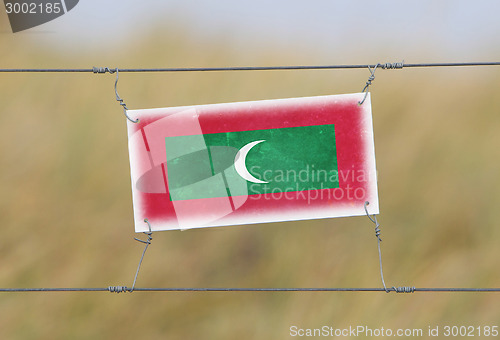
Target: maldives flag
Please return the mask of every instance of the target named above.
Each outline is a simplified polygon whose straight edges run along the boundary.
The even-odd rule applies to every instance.
[[[378,214],[378,202],[370,96],[359,106],[364,94],[342,95],[286,99],[128,111],[128,115],[135,119],[139,119],[139,123],[128,122],[129,146],[135,226],[136,232],[148,231],[147,218],[154,230],[167,230],[348,216],[364,215],[364,201],[370,201],[370,213]]]

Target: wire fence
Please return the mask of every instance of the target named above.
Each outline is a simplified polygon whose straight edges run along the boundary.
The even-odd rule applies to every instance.
[[[138,273],[148,245],[151,243],[151,233],[145,233],[149,236],[147,241],[137,240],[146,244],[131,288],[124,286],[109,286],[105,288],[0,288],[0,293],[47,292],[109,292],[113,293],[138,292],[358,292],[413,293],[500,293],[500,288],[428,288],[406,287],[386,287],[383,277],[379,240],[379,253],[381,273],[384,288],[177,288],[173,287],[161,288],[145,288],[135,287]],[[374,77],[374,73],[376,68],[387,69],[420,68],[431,67],[468,67],[491,66],[500,66],[500,62],[466,62],[424,63],[411,63],[398,62],[394,63],[359,64],[343,65],[312,65],[290,66],[209,67],[158,68],[114,68],[104,67],[82,68],[24,68],[0,69],[0,73],[92,73],[96,74],[117,73],[117,79],[115,83],[115,92],[118,79],[118,72],[205,72],[228,71],[261,71],[284,70],[323,70],[346,69],[369,69],[372,74],[363,92],[367,89]],[[379,226],[375,219],[370,218],[376,225],[376,231]],[[117,101],[120,98],[117,93]]]

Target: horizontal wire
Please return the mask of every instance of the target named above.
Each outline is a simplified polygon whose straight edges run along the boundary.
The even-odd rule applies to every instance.
[[[194,72],[217,71],[256,71],[279,70],[302,70],[347,69],[358,69],[373,68],[378,65],[384,66],[385,65],[391,65],[390,63],[382,64],[364,64],[342,65],[313,65],[291,66],[266,66],[234,67],[193,67],[171,68],[107,68],[106,70],[97,68],[72,69],[68,68],[50,68],[42,69],[30,68],[22,69],[18,68],[8,69],[0,69],[0,72],[21,73],[45,73],[55,72],[62,73],[102,73],[119,71],[120,72]],[[399,68],[441,67],[481,66],[500,66],[500,62],[447,62],[445,63],[401,63]],[[389,69],[392,67],[385,67]]]
[[[135,292],[139,291],[148,292],[386,292],[385,288],[137,288],[137,287],[132,290]],[[0,288],[0,292],[70,292],[115,292],[109,287],[107,288]],[[500,292],[500,288],[414,288],[410,293],[417,292]],[[130,292],[126,286],[122,291],[126,291]]]

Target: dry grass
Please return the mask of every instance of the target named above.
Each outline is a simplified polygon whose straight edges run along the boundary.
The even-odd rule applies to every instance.
[[[134,240],[125,120],[113,96],[113,76],[82,74],[2,74],[0,83],[1,113],[0,138],[0,221],[3,231],[0,241],[0,287],[98,287],[130,283],[143,247]],[[388,285],[414,285],[420,287],[496,287],[500,281],[498,248],[500,233],[495,214],[500,203],[499,156],[500,98],[496,94],[498,69],[464,69],[379,71],[372,92],[379,185],[385,273]],[[500,318],[498,294],[419,294],[407,295],[360,293],[140,293],[115,295],[106,293],[0,294],[0,337],[4,339],[140,339],[275,339],[288,338],[291,324],[305,327],[362,325],[390,328],[425,328],[429,325],[494,325]],[[380,287],[375,236],[368,218],[359,217],[155,234],[140,274],[138,286],[249,287]],[[356,92],[361,89],[368,71],[304,71],[288,72],[157,74],[122,74],[119,91],[131,108],[154,107]],[[0,44],[12,48],[0,52],[2,67],[119,65],[124,66],[214,66],[239,63],[224,44],[205,44],[200,51],[195,44],[172,40],[158,46],[149,41],[120,53],[126,57],[92,59],[90,55],[78,57],[73,64],[36,46],[27,53],[23,52],[29,38],[12,41],[10,35],[2,34]],[[281,64],[279,55],[266,55],[260,61],[261,65]]]

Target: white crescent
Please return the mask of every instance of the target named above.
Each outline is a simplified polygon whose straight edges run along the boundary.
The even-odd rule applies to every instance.
[[[256,145],[266,140],[260,140],[258,141],[250,142],[241,148],[235,156],[234,165],[237,172],[242,178],[250,182],[261,184],[268,183],[268,182],[260,180],[256,178],[251,174],[249,172],[247,168],[245,163],[248,152]]]

